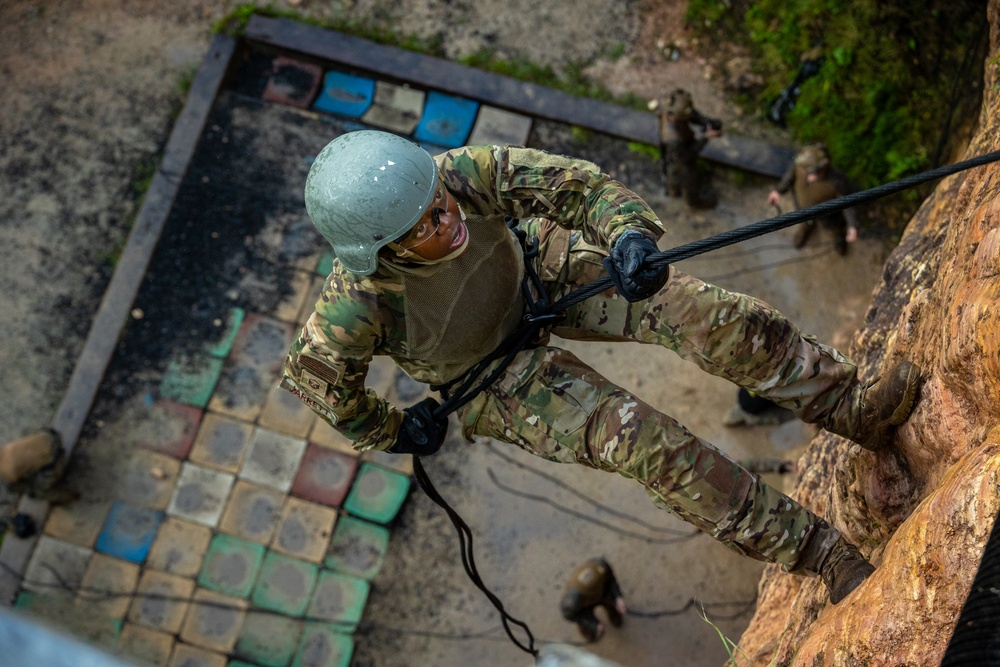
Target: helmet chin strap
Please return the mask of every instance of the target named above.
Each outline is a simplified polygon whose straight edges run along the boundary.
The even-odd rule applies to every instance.
[[[469,234],[467,229],[466,237],[462,244],[444,257],[432,260],[426,259],[410,249],[405,248],[395,241],[386,244],[386,247],[393,251],[395,255],[392,259],[399,259],[411,263],[429,266],[449,261],[459,256],[467,249],[470,239]],[[456,206],[459,212],[461,221],[464,224],[467,218],[466,214],[456,200]]]

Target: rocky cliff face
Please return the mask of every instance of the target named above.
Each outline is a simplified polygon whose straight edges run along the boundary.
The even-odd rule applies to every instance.
[[[971,585],[1000,503],[1000,164],[995,163],[953,175],[940,183],[915,216],[886,264],[882,284],[876,289],[864,325],[849,350],[867,378],[874,378],[882,366],[907,357],[922,367],[925,379],[919,404],[890,449],[875,455],[830,434],[821,434],[808,448],[794,496],[832,521],[870,557],[878,569],[874,575],[839,605],[831,606],[821,581],[785,575],[771,565],[761,581],[758,611],[741,639],[736,664],[777,665],[938,665]],[[1000,80],[996,58],[1000,55],[1000,0],[989,0],[990,46],[984,84],[984,99],[977,129],[963,158],[1000,150]]]

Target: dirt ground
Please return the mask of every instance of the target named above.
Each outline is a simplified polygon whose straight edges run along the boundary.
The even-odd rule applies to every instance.
[[[0,33],[0,223],[4,240],[0,249],[0,443],[47,424],[57,408],[139,202],[137,188],[156,160],[184,96],[182,82],[197,66],[210,41],[212,23],[234,5],[194,0],[172,2],[91,0],[36,2],[9,0],[3,3]],[[527,455],[484,445],[456,448],[428,463],[429,473],[477,532],[477,563],[514,615],[525,619],[544,640],[576,640],[571,628],[559,617],[556,602],[564,575],[582,558],[603,554],[615,565],[632,610],[651,612],[682,608],[690,598],[724,605],[706,608],[707,623],[694,610],[652,618],[629,617],[625,627],[593,646],[594,652],[629,666],[663,664],[718,665],[727,656],[718,632],[737,640],[750,615],[724,620],[753,597],[761,565],[733,555],[704,536],[688,537],[684,525],[652,507],[635,484],[599,473],[534,463]],[[701,61],[681,19],[686,2],[587,0],[574,3],[574,21],[564,20],[558,4],[511,0],[316,1],[277,3],[319,19],[349,15],[423,37],[440,36],[451,59],[491,46],[502,58],[519,56],[556,67],[574,60],[596,59],[588,72],[611,90],[654,98],[679,85],[690,89],[699,108],[733,131],[788,143],[784,134],[740,115],[726,97],[727,67]],[[394,536],[389,561],[368,610],[381,628],[359,645],[356,665],[529,664],[502,634],[496,614],[460,569],[457,540],[443,515],[417,492]],[[887,250],[881,241],[864,237],[841,259],[821,237],[801,252],[792,250],[787,231],[684,262],[683,270],[773,303],[806,331],[844,349],[863,315]],[[732,385],[704,374],[665,351],[575,343],[567,345],[610,378],[630,388],[736,458],[768,456],[795,457],[812,432],[800,424],[732,430],[720,425],[736,394]],[[649,174],[631,173],[624,163],[601,165],[646,196],[671,230],[660,247],[670,247],[771,216],[765,200],[772,181],[717,171],[720,205],[713,211],[693,213],[678,201],[665,199]],[[627,536],[510,491],[542,488],[555,504],[585,510],[594,519],[641,534]],[[585,505],[568,490],[579,489],[609,508],[633,514],[642,526]],[[565,141],[566,152],[586,153],[588,146]],[[432,633],[385,632],[385,628],[420,628]],[[538,477],[550,474],[566,486]]]

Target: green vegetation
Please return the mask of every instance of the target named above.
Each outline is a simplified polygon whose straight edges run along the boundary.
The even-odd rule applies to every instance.
[[[762,116],[800,69],[803,54],[817,48],[825,58],[819,72],[801,86],[801,94],[787,118],[788,129],[799,143],[826,142],[834,162],[864,188],[889,181],[947,162],[946,147],[958,122],[957,114],[978,113],[986,21],[985,4],[977,0],[918,0],[908,3],[887,3],[880,0],[690,0],[687,19],[696,32],[717,42],[722,41],[746,46],[753,56],[756,69],[766,82],[754,99],[739,100],[748,108],[757,108]]]

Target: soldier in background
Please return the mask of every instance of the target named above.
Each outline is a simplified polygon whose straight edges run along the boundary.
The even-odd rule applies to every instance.
[[[639,196],[589,162],[530,149],[507,146],[469,146],[432,157],[413,142],[385,132],[356,131],[338,137],[317,154],[305,183],[305,203],[311,219],[337,256],[312,315],[289,350],[281,384],[361,449],[425,456],[441,448],[449,426],[432,397],[401,410],[364,385],[372,355],[389,355],[411,378],[435,387],[458,383],[518,327],[528,309],[525,293],[544,290],[553,301],[608,274],[616,287],[568,308],[560,319],[547,322],[525,347],[513,350],[505,367],[492,360],[482,372],[502,372],[456,412],[467,440],[483,435],[523,448],[543,458],[616,472],[643,485],[656,505],[670,511],[741,554],[782,565],[787,571],[821,576],[836,604],[874,570],[861,553],[827,522],[735,463],[724,453],[550,341],[550,334],[575,340],[635,342],[665,346],[710,373],[723,377],[871,450],[884,447],[915,404],[920,371],[908,361],[896,364],[876,383],[861,383],[854,362],[801,332],[779,312],[761,301],[716,287],[671,267],[648,262],[664,229],[656,215]],[[537,252],[523,252],[507,218],[538,243]]]
[[[777,187],[768,194],[768,204],[777,206],[781,195],[791,190],[796,208],[805,208],[847,195],[854,191],[845,175],[832,168],[829,154],[824,144],[816,143],[805,147],[800,151],[781,179]],[[793,243],[796,248],[803,248],[819,223],[830,235],[838,254],[845,255],[848,249],[848,244],[856,241],[858,237],[857,217],[854,209],[849,208],[822,218],[801,223],[796,231]]]
[[[61,438],[56,430],[45,428],[0,446],[0,479],[10,491],[55,503],[68,502],[77,499],[77,494],[59,486],[67,463],[67,459]]]
[[[698,156],[709,139],[722,136],[722,121],[705,116],[695,109],[690,93],[680,87],[671,92],[668,98],[654,105],[659,111],[659,136],[663,171],[667,194],[672,197],[682,197],[691,208],[704,209],[713,208],[717,203],[717,195],[710,187],[710,175],[698,164]]]
[[[620,627],[627,609],[618,583],[609,563],[603,558],[593,558],[575,568],[567,580],[560,602],[560,609],[564,619],[577,624],[580,632],[587,641],[592,642],[603,636],[605,629],[604,623],[597,618],[595,610],[602,606],[613,627]]]

